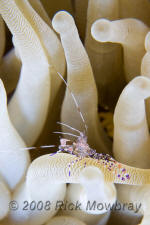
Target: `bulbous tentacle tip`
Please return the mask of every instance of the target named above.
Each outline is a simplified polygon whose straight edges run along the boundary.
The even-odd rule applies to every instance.
[[[52,25],[54,29],[57,33],[62,33],[66,32],[65,33],[72,28],[72,25],[74,28],[74,20],[70,13],[69,13],[65,11],[61,11],[57,12],[54,16],[52,21]]]
[[[86,193],[86,200],[88,200],[92,202],[96,199],[99,202],[109,202],[113,204],[116,200],[116,191],[115,187],[113,183],[107,183],[104,178],[104,174],[101,171],[101,170],[93,166],[89,166],[82,170],[80,177],[80,183],[83,187]],[[100,213],[98,210],[94,211],[88,211],[89,214],[93,213],[96,214],[102,214],[106,212],[107,210],[108,209],[103,209]],[[83,211],[87,212],[87,209],[84,208],[84,205],[82,208]],[[97,188],[98,192],[96,192],[94,191],[95,187]]]
[[[109,20],[105,19],[100,19],[96,21],[95,21],[92,26],[91,29],[91,33],[93,38],[97,41],[102,42],[106,42],[110,40],[111,30],[112,30],[111,27],[111,22]]]
[[[135,100],[135,98],[139,100],[143,100],[149,97],[150,93],[150,79],[144,76],[138,76],[136,77],[132,80],[130,82],[125,88],[122,93],[125,96],[130,94],[128,93],[132,93],[131,97],[132,96]]]
[[[104,176],[102,172],[100,171],[101,170],[93,166],[87,166],[89,167],[85,167],[81,173],[80,178],[81,183],[88,182],[88,181],[92,182],[96,182],[98,181],[103,182],[104,180]]]
[[[131,81],[133,85],[136,85],[136,88],[145,89],[146,89],[150,90],[150,82],[149,78],[142,76],[138,76],[136,77]]]
[[[134,90],[134,95],[136,95],[140,101],[140,99],[142,100],[148,98],[150,94],[150,82],[149,78],[142,76],[138,76],[135,78],[129,83],[131,85],[128,85],[128,88],[133,92]]]

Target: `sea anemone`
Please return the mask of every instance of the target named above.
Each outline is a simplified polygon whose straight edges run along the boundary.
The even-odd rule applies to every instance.
[[[0,0],[0,26],[1,30],[0,41],[0,138],[0,201],[0,225],[13,224],[26,225],[79,224],[83,225],[98,224],[148,224],[150,216],[149,212],[150,158],[150,138],[149,133],[150,115],[149,102],[150,92],[149,68],[150,62],[150,48],[149,44],[150,36],[150,3],[146,0],[127,1],[105,0],[77,0],[57,2],[33,0]],[[60,133],[60,138],[51,132]],[[52,17],[52,23],[48,17]],[[28,152],[31,148],[31,156]]]

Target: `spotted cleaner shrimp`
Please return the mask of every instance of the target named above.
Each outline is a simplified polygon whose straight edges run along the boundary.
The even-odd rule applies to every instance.
[[[58,71],[57,73],[61,79],[62,79],[70,93],[73,99],[76,106],[77,110],[80,115],[81,118],[84,125],[84,131],[82,132],[77,129],[74,128],[67,124],[61,122],[57,122],[57,123],[70,129],[78,133],[78,135],[72,134],[73,133],[57,132],[52,132],[58,134],[63,134],[71,136],[74,136],[77,140],[73,142],[69,139],[64,138],[60,138],[60,144],[58,147],[58,151],[55,153],[49,154],[52,156],[58,153],[65,152],[63,153],[68,153],[76,156],[75,160],[71,161],[68,165],[69,169],[69,177],[71,176],[71,172],[70,169],[71,165],[85,159],[85,158],[89,158],[96,159],[98,163],[100,160],[103,161],[104,166],[107,166],[109,171],[111,171],[115,168],[117,168],[121,169],[121,173],[118,173],[117,176],[123,181],[127,180],[126,179],[130,180],[130,175],[127,173],[125,168],[122,168],[121,164],[119,163],[113,158],[108,154],[102,153],[97,153],[95,149],[92,149],[89,145],[87,141],[87,137],[86,133],[88,128],[85,122],[85,120],[79,106],[75,97],[73,93],[70,89],[66,81],[63,77]],[[84,163],[84,167],[86,167],[86,160]]]

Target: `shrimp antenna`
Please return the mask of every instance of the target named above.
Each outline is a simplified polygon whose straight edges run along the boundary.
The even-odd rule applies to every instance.
[[[73,93],[70,89],[70,88],[67,83],[65,79],[63,77],[58,71],[57,73],[61,79],[62,79],[69,91],[73,99],[77,109],[78,113],[79,113],[82,120],[85,128],[85,131],[86,133],[88,128],[85,122],[85,120],[79,106],[77,101]]]
[[[44,148],[42,149],[47,148],[52,148],[57,146],[55,145],[43,145],[45,146],[41,146],[38,148]]]
[[[71,136],[75,136],[73,137],[79,138],[80,136],[69,133],[65,132],[60,132],[56,131],[52,133],[59,134],[65,134]]]
[[[40,148],[52,148],[57,146],[54,145],[44,145],[46,146],[34,147],[29,147],[19,148],[17,149],[17,148],[13,150],[8,151],[10,150],[3,150],[1,151],[0,149],[0,152],[14,152],[14,150],[16,150],[19,152],[29,150],[34,150]]]
[[[82,132],[72,127],[71,126],[61,122],[58,122],[56,123],[67,127],[79,133],[80,135]]]

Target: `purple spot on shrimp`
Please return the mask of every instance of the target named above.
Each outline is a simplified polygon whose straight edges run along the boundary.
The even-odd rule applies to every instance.
[[[122,175],[118,174],[118,178],[119,177]]]
[[[123,167],[122,172],[125,172],[127,170],[124,168]]]
[[[128,173],[126,176],[127,179],[130,179],[130,177]]]
[[[71,174],[71,173],[69,170],[69,178]]]
[[[123,182],[125,179],[123,176],[122,178],[121,178]]]

